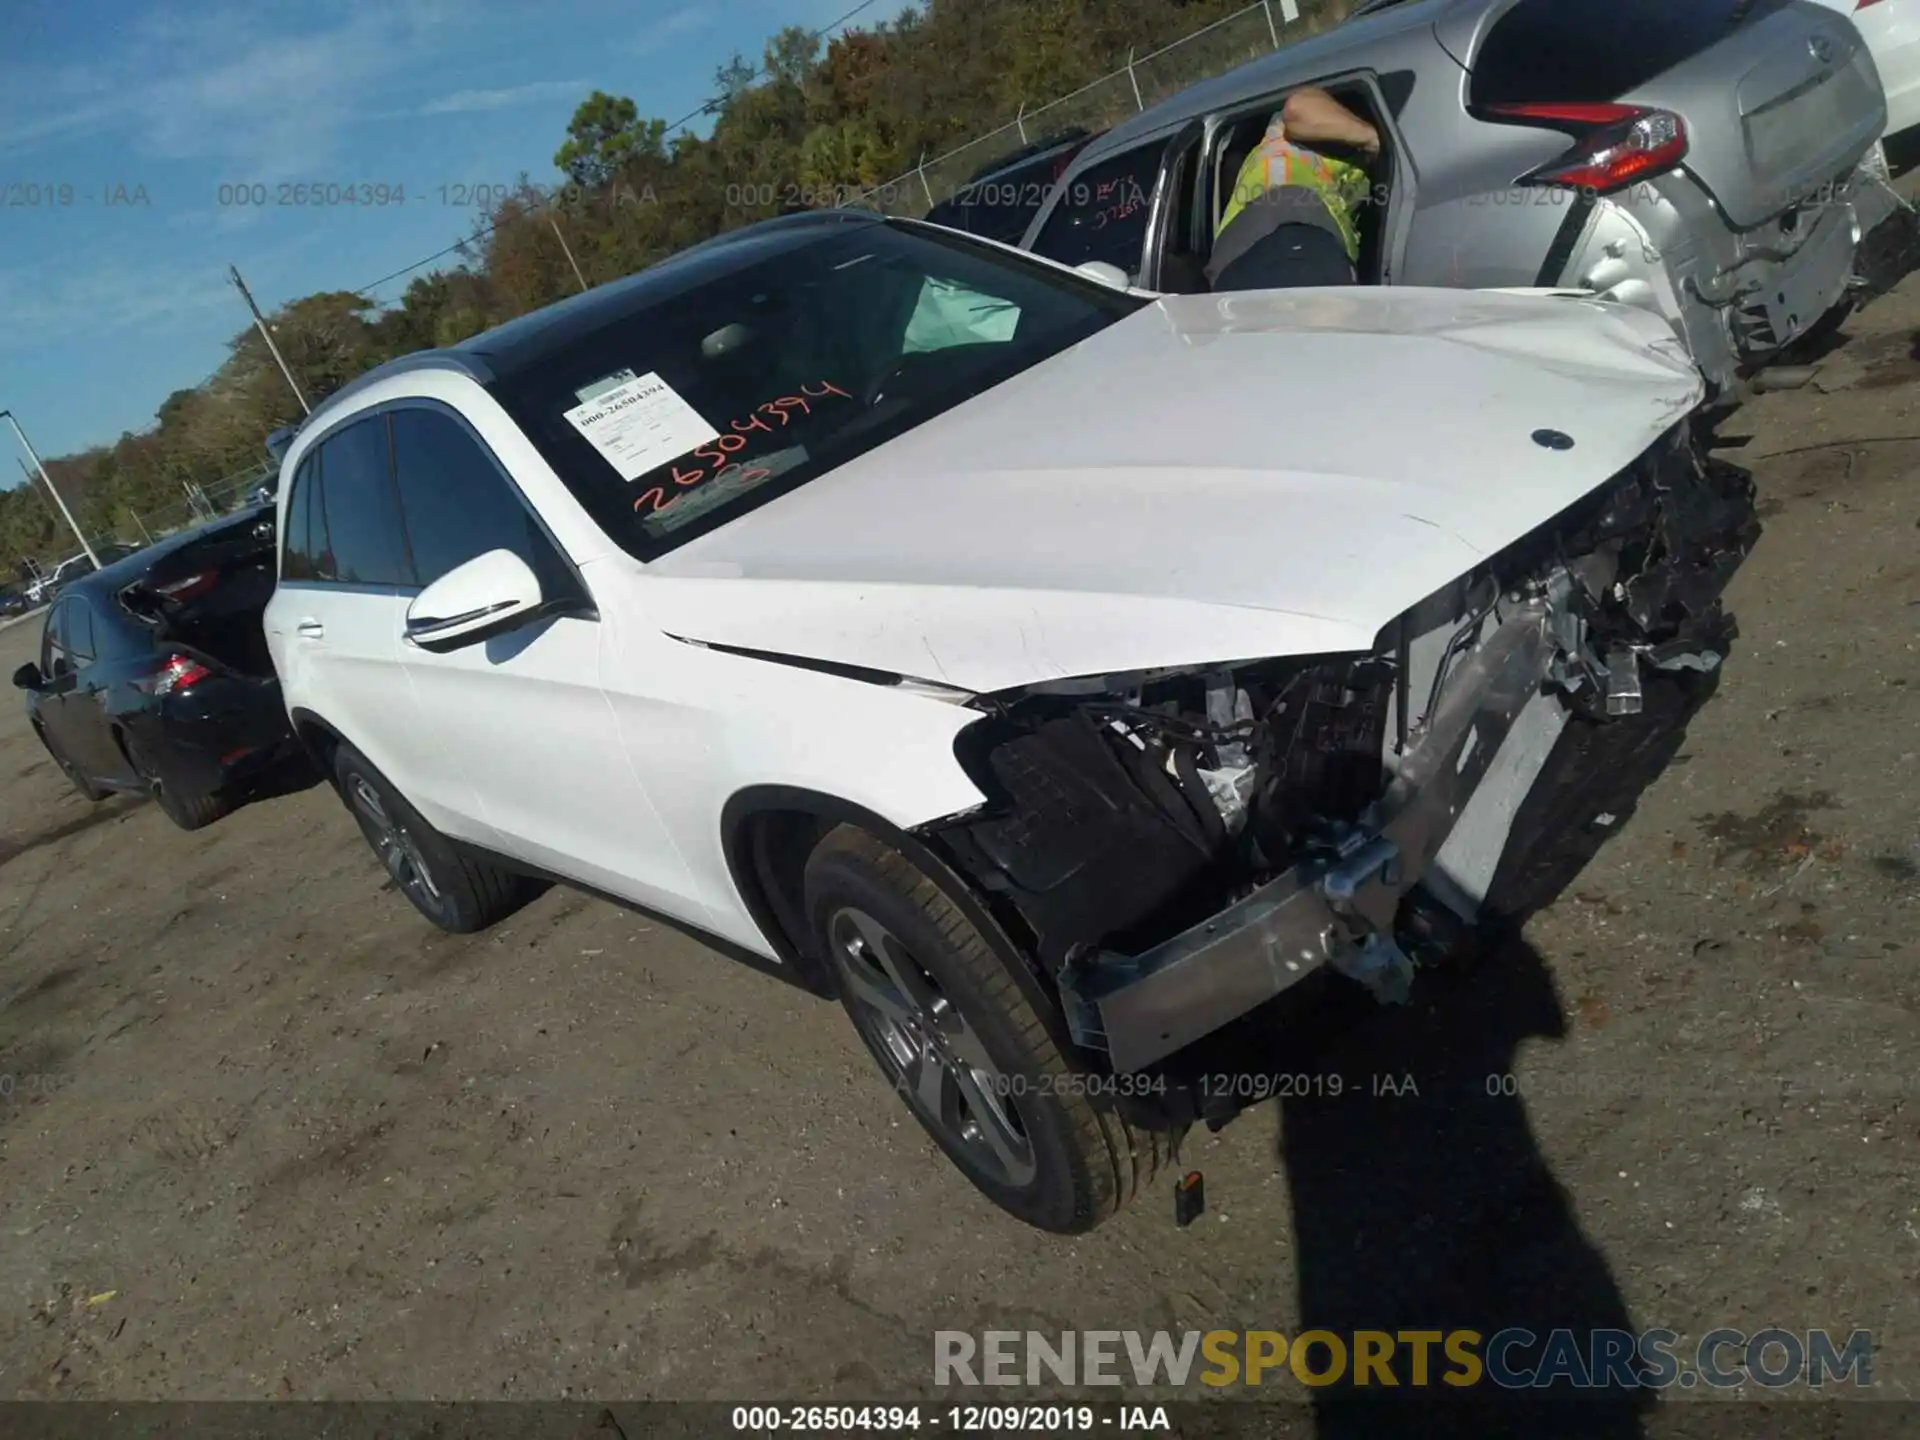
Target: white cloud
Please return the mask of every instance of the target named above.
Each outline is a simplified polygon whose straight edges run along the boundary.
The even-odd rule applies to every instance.
[[[106,334],[166,322],[224,307],[233,310],[234,331],[242,329],[248,317],[242,301],[218,265],[166,268],[106,266],[69,270],[46,266],[27,267],[0,274],[0,310],[8,319],[0,329],[0,352],[41,347],[51,338]]]
[[[423,105],[418,113],[425,115],[455,114],[504,109],[539,102],[550,98],[583,97],[591,87],[589,81],[579,79],[534,82],[497,89],[465,89]]]
[[[458,12],[451,0],[354,0],[317,24],[273,25],[264,7],[216,5],[155,11],[124,31],[117,45],[89,64],[56,69],[15,63],[0,69],[0,90],[24,119],[0,123],[0,156],[27,154],[84,135],[123,136],[131,153],[153,160],[212,160],[233,171],[236,182],[295,177],[337,159],[344,129],[368,116],[370,102],[383,87],[425,62]]]

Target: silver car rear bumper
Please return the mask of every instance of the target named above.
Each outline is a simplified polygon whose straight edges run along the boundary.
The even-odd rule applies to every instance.
[[[1660,313],[1684,339],[1707,380],[1724,389],[1735,387],[1742,367],[1758,363],[1805,335],[1847,297],[1860,239],[1904,204],[1871,165],[1863,163],[1843,182],[1805,200],[1794,211],[1745,233],[1732,231],[1708,197],[1689,178],[1678,174],[1597,202],[1559,283]]]

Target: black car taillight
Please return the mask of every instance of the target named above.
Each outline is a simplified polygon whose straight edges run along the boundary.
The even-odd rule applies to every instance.
[[[1689,147],[1685,124],[1679,116],[1668,111],[1613,103],[1529,103],[1488,106],[1485,115],[1492,120],[1562,130],[1575,138],[1572,150],[1522,177],[1520,184],[1569,188],[1596,195],[1614,193],[1639,179],[1669,171],[1683,159]]]
[[[193,657],[178,653],[170,655],[156,673],[140,687],[157,696],[163,696],[187,689],[212,675],[211,669]]]

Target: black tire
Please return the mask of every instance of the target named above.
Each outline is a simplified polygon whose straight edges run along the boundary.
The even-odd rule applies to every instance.
[[[342,743],[334,755],[334,782],[341,797],[397,889],[434,925],[453,934],[473,933],[498,923],[537,897],[547,886],[469,857],[438,833],[358,751]]]
[[[62,755],[36,720],[32,726],[44,749],[80,795],[89,802],[97,803],[105,799],[109,792],[98,786],[76,766]]]
[[[1131,1127],[1114,1108],[1112,1089],[1066,1056],[1043,1016],[1050,1003],[1005,936],[985,934],[943,887],[894,849],[857,827],[842,824],[815,848],[805,868],[806,904],[814,941],[834,968],[843,1005],[883,1072],[937,1145],[985,1196],[1014,1217],[1046,1232],[1084,1234],[1112,1217],[1146,1186],[1169,1155],[1174,1136]],[[911,971],[902,994],[934,997],[913,1040],[880,1008],[869,1005],[853,967],[864,964],[859,952],[874,954],[866,922],[876,922],[888,960],[872,969],[876,977]],[[926,1044],[939,1049],[956,1111],[939,1120],[914,1077],[930,1071],[901,1060],[901,1045]],[[1014,1164],[985,1137],[992,1134],[1016,1152]],[[984,1096],[1000,1102],[992,1110],[978,1103]],[[954,1078],[964,1067],[973,1083]],[[983,1051],[987,1074],[976,1068]],[[968,1139],[969,1122],[980,1134]]]
[[[121,747],[135,773],[146,785],[151,798],[166,817],[181,830],[192,832],[211,824],[227,815],[234,808],[231,798],[220,792],[187,792],[165,780],[161,768],[131,736],[120,735]]]

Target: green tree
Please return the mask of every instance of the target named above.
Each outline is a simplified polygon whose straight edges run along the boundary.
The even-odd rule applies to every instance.
[[[923,152],[934,156],[1118,69],[1131,49],[1141,55],[1244,8],[1244,0],[921,0],[889,22],[839,35],[825,45],[808,30],[788,26],[765,41],[758,70],[738,54],[718,72],[708,132],[669,134],[662,118],[642,119],[635,101],[595,90],[576,109],[553,163],[569,187],[559,195],[527,178],[486,217],[446,267],[414,277],[396,302],[381,308],[362,296],[330,291],[293,300],[270,317],[275,337],[309,397],[317,400],[379,362],[423,348],[449,345],[578,289],[552,228],[557,222],[590,281],[611,281],[799,199],[812,203],[893,179]],[[202,383],[166,397],[150,427],[107,446],[49,461],[84,526],[135,539],[134,514],[150,525],[185,522],[182,483],[212,484],[262,460],[264,437],[301,412],[258,334],[250,326],[232,336],[224,363]],[[0,567],[29,554],[50,564],[74,552],[73,540],[34,487],[0,491]],[[1158,92],[1248,58],[1245,26],[1143,67],[1143,84]],[[1091,90],[1038,124],[1105,125],[1134,110],[1125,80]],[[1309,28],[1340,18],[1352,0],[1301,0]],[[1255,25],[1253,44],[1265,48],[1264,26]]]
[[[665,122],[657,118],[641,124],[635,101],[596,90],[577,108],[568,128],[568,137],[554,157],[554,164],[582,189],[595,189],[605,185],[636,155],[659,152],[664,142]]]

